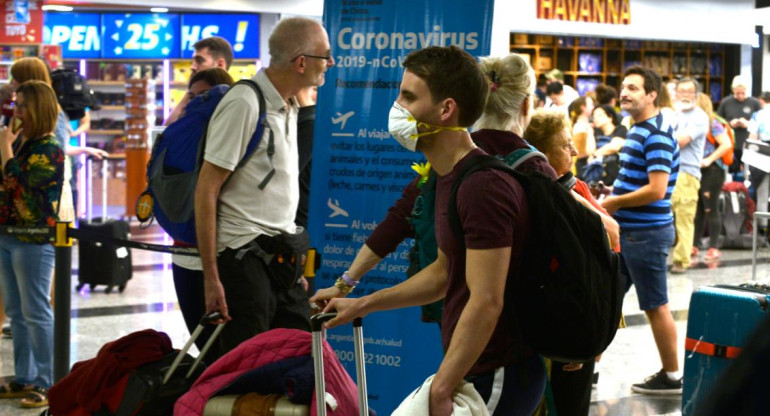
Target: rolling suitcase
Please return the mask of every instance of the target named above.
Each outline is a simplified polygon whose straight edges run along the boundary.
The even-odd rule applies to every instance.
[[[225,324],[219,324],[195,360],[187,353],[189,349],[204,330],[204,326],[221,318],[221,314],[216,312],[202,318],[199,324],[182,350],[167,355],[161,360],[138,367],[129,376],[124,393],[116,412],[114,416],[167,416],[173,414],[173,408],[176,400],[189,390],[192,385],[202,373],[205,366],[201,365],[201,361],[223,329]]]
[[[79,259],[78,282],[76,288],[79,292],[87,283],[92,292],[97,285],[106,285],[105,293],[110,293],[115,286],[122,293],[132,276],[132,264],[131,251],[127,248],[99,242],[80,239],[78,254]],[[79,222],[79,229],[103,236],[127,240],[130,236],[129,222],[120,220],[110,220],[107,216],[107,168],[106,160],[102,160],[102,216],[92,220],[91,215],[92,209],[89,209],[87,220]],[[89,179],[89,189],[92,193],[93,188]]]
[[[316,396],[317,412],[317,416],[326,416],[327,412],[325,399],[326,393],[323,358],[323,342],[325,335],[323,324],[338,315],[335,313],[320,313],[311,317],[312,339],[312,353],[314,361],[315,392]],[[353,322],[355,362],[356,362],[356,380],[358,388],[359,416],[366,416],[369,414],[367,390],[365,366],[364,343],[362,331],[362,318],[356,318]]]
[[[717,386],[716,381],[730,363],[739,355],[749,336],[768,314],[768,307],[770,303],[770,287],[756,284],[744,284],[739,286],[723,285],[705,286],[697,289],[691,296],[685,344],[685,356],[682,401],[682,414],[686,416],[695,414],[704,401]]]

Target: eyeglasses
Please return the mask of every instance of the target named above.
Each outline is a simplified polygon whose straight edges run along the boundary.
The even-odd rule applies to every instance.
[[[313,58],[326,60],[327,61],[331,61],[333,58],[331,54],[329,54],[325,56],[314,55],[308,54],[300,54],[293,58],[290,62],[294,62],[296,60],[301,56]]]

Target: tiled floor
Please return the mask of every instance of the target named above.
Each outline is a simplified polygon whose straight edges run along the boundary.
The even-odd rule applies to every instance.
[[[176,346],[182,345],[189,337],[176,303],[171,274],[167,264],[169,256],[133,250],[134,276],[124,293],[104,294],[100,288],[93,293],[86,289],[72,295],[73,318],[71,322],[71,362],[92,358],[104,343],[134,331],[150,327],[167,332]],[[660,368],[659,359],[646,319],[638,308],[633,288],[626,298],[624,309],[630,327],[619,331],[614,342],[605,353],[598,368],[601,374],[599,386],[595,392],[591,414],[603,416],[650,415],[680,415],[681,397],[650,397],[632,394],[629,387]],[[692,290],[702,285],[718,283],[741,283],[749,280],[751,275],[751,251],[725,251],[722,264],[715,268],[700,264],[683,275],[670,275],[669,280],[669,292],[671,308],[676,315],[680,349],[680,357],[684,357],[683,344],[689,299]],[[0,376],[13,375],[12,346],[11,341],[3,338],[0,342]],[[40,414],[40,410],[20,410],[16,399],[0,400],[0,416]],[[760,250],[760,264],[758,275],[759,281],[770,281],[770,268],[768,264],[770,249]],[[134,239],[158,240],[161,235],[150,232],[135,233]],[[77,266],[77,253],[72,261]]]

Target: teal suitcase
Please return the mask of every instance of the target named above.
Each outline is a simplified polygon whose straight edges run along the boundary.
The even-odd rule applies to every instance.
[[[722,285],[705,286],[695,290],[690,301],[685,347],[685,356],[682,401],[682,416],[694,415],[713,389],[717,388],[716,381],[732,361],[739,356],[750,335],[768,314],[768,306],[770,302],[770,287],[756,284],[745,284],[740,286]]]

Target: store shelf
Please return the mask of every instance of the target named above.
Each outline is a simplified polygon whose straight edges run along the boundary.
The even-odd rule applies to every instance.
[[[126,107],[125,106],[109,105],[102,105],[101,108],[101,110],[115,111],[125,111]]]
[[[705,44],[701,42],[666,42],[635,40],[623,40],[593,37],[559,36],[511,33],[509,49],[527,55],[536,75],[544,74],[554,68],[560,69],[565,76],[565,82],[584,93],[592,87],[591,83],[596,81],[619,88],[624,68],[633,64],[641,64],[656,71],[665,79],[669,79],[673,76],[689,76],[697,78],[703,85],[704,90],[718,92],[712,98],[716,103],[723,98],[725,81],[728,77],[722,74],[726,65],[727,46],[722,44]],[[595,61],[593,68],[600,68],[605,71],[593,72],[585,72],[580,70],[589,68],[581,57],[590,53]]]
[[[88,134],[101,135],[123,135],[125,131],[121,130],[90,130],[89,129]]]
[[[14,64],[14,61],[0,61],[0,65],[5,65],[10,66]]]
[[[88,84],[91,86],[124,86],[126,82],[125,80],[123,81],[112,81],[92,80],[87,80]]]

